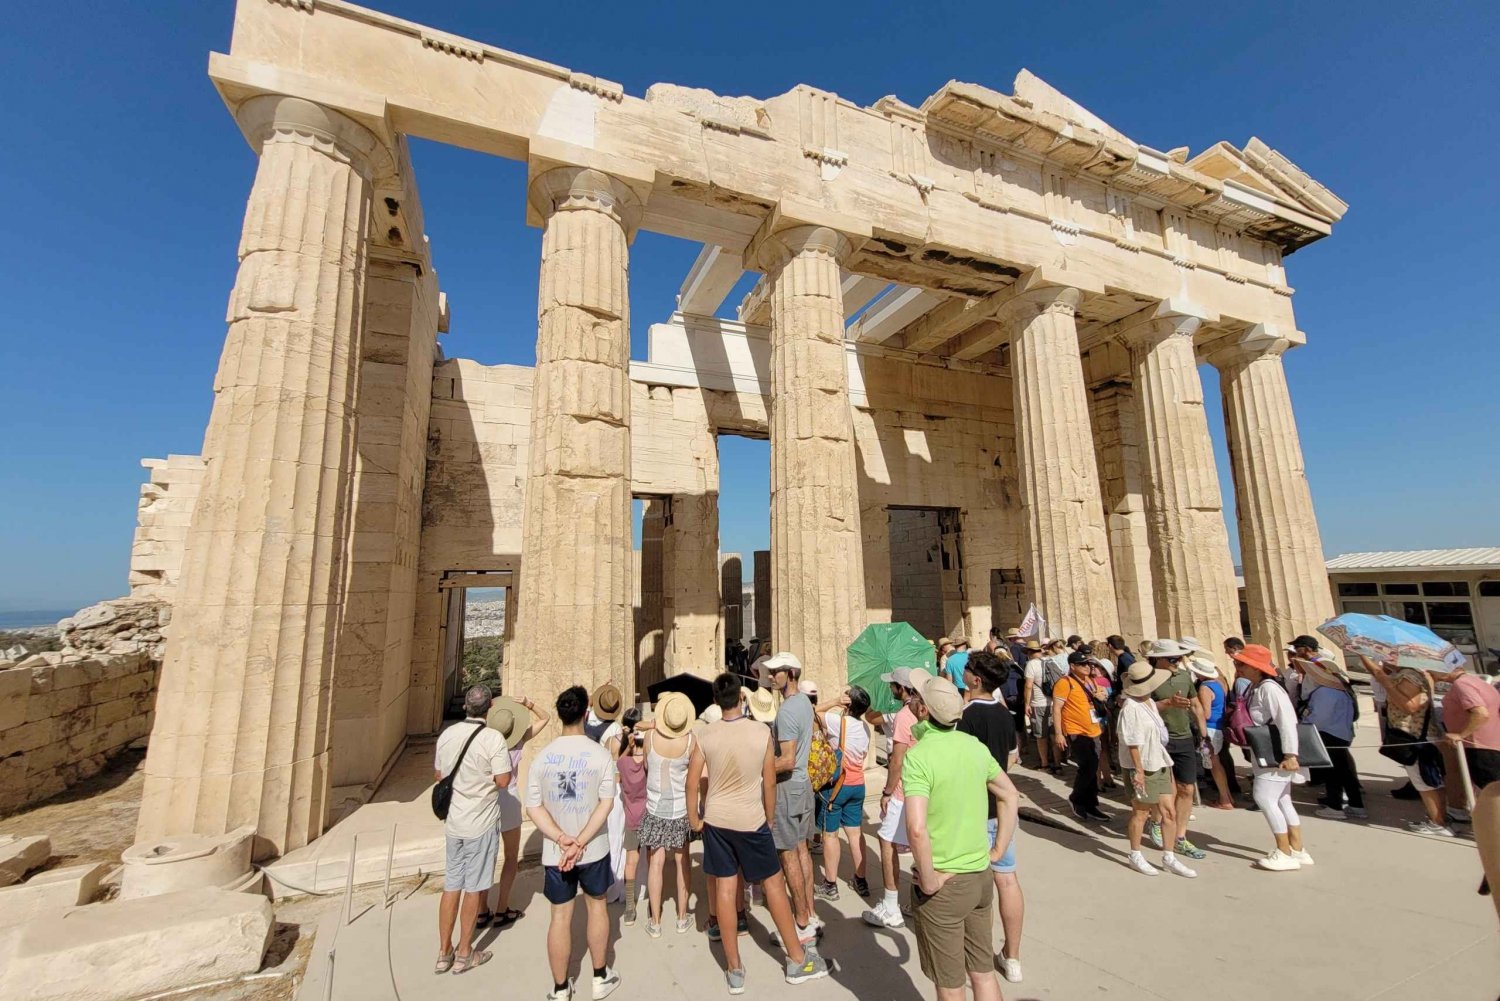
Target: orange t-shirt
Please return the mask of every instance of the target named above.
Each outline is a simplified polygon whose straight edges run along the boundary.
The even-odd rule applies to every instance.
[[[1062,702],[1060,718],[1062,731],[1065,736],[1081,736],[1099,737],[1103,729],[1094,719],[1092,703],[1085,683],[1080,681],[1070,673],[1067,677],[1058,680],[1053,687],[1053,698]]]

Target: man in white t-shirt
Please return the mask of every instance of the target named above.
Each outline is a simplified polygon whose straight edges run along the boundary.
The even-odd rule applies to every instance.
[[[473,949],[472,938],[480,902],[492,884],[498,845],[499,790],[508,787],[512,779],[510,757],[503,736],[485,724],[493,696],[485,685],[471,687],[465,694],[466,720],[443,731],[436,744],[435,779],[439,782],[452,773],[452,795],[445,823],[446,861],[443,892],[439,910],[440,953],[434,972],[463,973],[491,959],[489,951]],[[457,950],[452,949],[452,934],[456,920],[460,926]]]
[[[606,823],[616,795],[616,766],[608,751],[585,734],[585,717],[589,708],[589,694],[582,686],[572,686],[558,696],[555,707],[562,734],[538,752],[530,766],[525,803],[529,816],[543,837],[544,895],[552,906],[547,948],[553,983],[548,1001],[571,1001],[572,985],[568,982],[573,904],[580,887],[585,894],[587,913],[587,942],[593,965],[592,998],[601,1001],[620,985],[620,977],[607,965],[608,917],[605,895],[614,881]]]
[[[1024,685],[1023,702],[1026,708],[1026,717],[1030,731],[1035,740],[1039,757],[1039,767],[1055,772],[1059,770],[1051,761],[1051,683],[1056,677],[1049,674],[1052,662],[1043,655],[1042,645],[1037,640],[1029,640],[1025,645],[1027,660],[1023,669]]]

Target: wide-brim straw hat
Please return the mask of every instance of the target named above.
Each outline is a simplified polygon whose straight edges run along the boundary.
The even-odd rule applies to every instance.
[[[1158,639],[1151,641],[1145,652],[1146,659],[1161,658],[1182,658],[1190,655],[1192,651],[1175,640],[1169,639]]]
[[[668,692],[658,702],[655,712],[655,727],[658,733],[669,738],[680,737],[688,731],[695,719],[694,709],[690,700],[682,693]]]
[[[1188,668],[1193,675],[1204,680],[1216,680],[1219,676],[1218,666],[1213,661],[1203,657],[1193,656],[1188,660]]]
[[[1326,687],[1343,688],[1349,686],[1349,678],[1335,663],[1325,661],[1295,658],[1294,662],[1307,678]]]
[[[1154,668],[1146,660],[1139,660],[1132,664],[1125,674],[1124,695],[1131,697],[1139,697],[1151,694],[1171,676],[1172,672],[1166,668]]]
[[[487,725],[501,734],[505,741],[507,748],[514,748],[528,726],[529,714],[515,699],[508,697],[501,697],[494,700],[486,718]]]
[[[768,724],[774,722],[777,714],[777,707],[775,698],[772,692],[766,688],[760,688],[749,693],[748,706],[751,717],[760,722]]]
[[[618,686],[612,683],[605,683],[595,690],[591,698],[591,708],[595,715],[602,721],[614,721],[619,719],[624,710],[623,696]]]
[[[1237,663],[1267,675],[1274,676],[1278,674],[1278,669],[1272,659],[1271,651],[1265,646],[1258,644],[1248,644],[1244,649],[1233,654],[1232,659]]]

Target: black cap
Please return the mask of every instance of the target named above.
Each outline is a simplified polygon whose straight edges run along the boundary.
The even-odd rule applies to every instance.
[[[1294,648],[1305,648],[1315,650],[1320,649],[1320,644],[1318,640],[1308,635],[1303,634],[1296,637],[1291,644]]]
[[[1078,650],[1068,654],[1068,662],[1070,665],[1091,663],[1094,659],[1090,653],[1086,651]]]

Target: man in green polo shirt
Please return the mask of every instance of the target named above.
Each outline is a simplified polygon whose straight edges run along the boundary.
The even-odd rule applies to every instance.
[[[992,905],[994,886],[988,867],[1002,857],[1018,822],[1018,792],[985,746],[972,736],[955,730],[963,709],[963,699],[950,679],[924,674],[913,674],[929,730],[905,755],[902,778],[908,839],[914,862],[914,922],[922,971],[935,983],[939,1001],[964,1001],[966,983],[973,988],[975,1001],[1000,1001],[1002,996],[992,953]],[[998,830],[993,850],[988,836],[988,796],[995,798]]]

